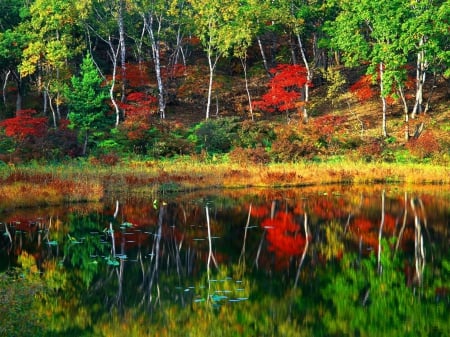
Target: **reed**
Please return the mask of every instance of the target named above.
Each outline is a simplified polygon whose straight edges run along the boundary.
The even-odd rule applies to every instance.
[[[286,187],[343,184],[352,185],[379,184],[424,185],[422,184],[450,185],[450,167],[424,164],[365,163],[352,161],[324,162],[319,163],[307,161],[296,163],[290,163],[242,166],[238,164],[224,161],[210,162],[202,162],[194,161],[190,158],[181,158],[176,160],[158,162],[154,161],[128,162],[113,166],[95,165],[88,162],[75,162],[65,165],[28,165],[9,167],[7,172],[2,172],[0,188],[0,203],[12,206],[20,206],[46,204],[55,204],[63,202],[96,201],[101,200],[109,191],[142,191],[167,189],[186,190],[218,188],[269,187]]]

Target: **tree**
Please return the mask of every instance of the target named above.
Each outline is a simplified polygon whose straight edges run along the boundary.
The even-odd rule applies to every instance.
[[[158,1],[136,0],[134,4],[136,10],[142,18],[143,22],[143,29],[147,32],[151,49],[151,53],[153,61],[158,91],[158,109],[161,119],[165,119],[166,99],[167,94],[162,72],[163,67],[162,62],[162,58],[164,54],[164,34],[170,31],[167,20],[169,13],[170,2],[166,1]]]
[[[233,56],[238,57],[241,61],[244,74],[245,85],[249,106],[250,115],[252,120],[254,119],[253,112],[253,105],[248,83],[247,64],[247,53],[248,49],[251,45],[253,38],[256,36],[259,29],[259,22],[262,10],[267,9],[267,6],[259,1],[251,0],[247,0],[240,3],[237,18],[235,24],[235,29],[241,33],[236,38],[233,48]]]
[[[71,71],[68,60],[82,52],[83,44],[78,32],[79,17],[84,17],[86,9],[84,1],[46,0],[35,0],[30,7],[30,20],[22,23],[22,32],[28,36],[29,42],[24,50],[19,68],[22,77],[36,75],[37,90],[44,92],[44,107],[47,107],[47,97],[51,108],[55,129],[57,124],[57,120],[61,119],[60,107],[63,101],[61,93],[64,84],[69,80]]]
[[[306,68],[299,65],[280,64],[270,70],[270,71],[273,76],[270,80],[269,85],[269,91],[261,97],[261,100],[254,102],[254,106],[268,112],[274,112],[278,111],[287,113],[287,118],[289,118],[289,111],[295,109],[302,107],[303,103],[299,101],[302,95],[301,88],[305,85],[310,85],[307,78],[308,77]]]
[[[206,110],[206,119],[210,118],[210,109],[214,75],[217,64],[220,58],[229,54],[235,44],[242,41],[240,26],[236,24],[240,18],[240,13],[239,9],[241,5],[239,1],[235,0],[218,1],[218,0],[211,1],[199,0],[189,0],[192,10],[193,26],[205,49],[208,62],[209,72],[209,81]]]
[[[350,66],[362,63],[369,63],[368,73],[373,75],[373,79],[378,82],[380,89],[380,96],[382,103],[382,135],[387,138],[386,116],[387,110],[386,98],[394,91],[395,86],[402,86],[406,80],[406,65],[408,61],[408,48],[401,43],[402,32],[402,25],[407,19],[409,14],[404,1],[396,0],[387,2],[363,0],[357,3],[346,1],[341,1],[341,10],[335,21],[330,23],[329,32],[332,37],[331,41],[333,46],[342,51],[345,63]]]
[[[105,101],[108,97],[106,90],[102,85],[102,80],[98,73],[93,61],[92,57],[89,53],[83,60],[81,67],[80,77],[73,76],[71,80],[71,87],[65,87],[65,95],[68,100],[68,106],[69,110],[68,117],[70,121],[70,127],[74,129],[78,130],[79,135],[83,140],[83,155],[86,154],[88,143],[96,137],[100,136],[106,127],[112,125],[113,121],[107,116],[108,106]]]
[[[20,64],[23,52],[29,42],[29,36],[22,31],[19,24],[21,20],[26,20],[28,13],[28,7],[21,1],[16,0],[0,4],[0,11],[2,14],[2,18],[0,18],[0,68],[2,68],[3,82],[3,100],[6,105],[6,87],[11,77],[15,81],[17,86],[16,107],[16,111],[21,110],[22,108],[22,98],[24,83],[18,69],[18,64]]]
[[[432,90],[426,104],[423,99],[423,91],[426,79],[427,73],[431,71],[436,77],[436,73],[442,72],[450,63],[450,52],[448,47],[450,35],[449,29],[450,5],[450,1],[432,1],[422,0],[411,2],[409,9],[411,14],[402,27],[406,33],[402,35],[402,44],[410,47],[411,54],[416,56],[416,87],[414,104],[412,110],[411,117],[414,119],[417,113],[427,112],[430,98],[434,88]]]

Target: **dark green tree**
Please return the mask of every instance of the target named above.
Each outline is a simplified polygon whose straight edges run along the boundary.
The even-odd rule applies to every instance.
[[[73,76],[71,80],[71,87],[66,87],[65,96],[68,101],[68,106],[69,110],[68,117],[70,121],[70,127],[76,130],[83,142],[83,155],[86,154],[89,142],[94,141],[102,136],[114,123],[113,117],[107,115],[108,109],[108,105],[104,102],[108,97],[107,89],[102,86],[102,80],[95,66],[91,55],[89,53],[83,60],[79,77]]]

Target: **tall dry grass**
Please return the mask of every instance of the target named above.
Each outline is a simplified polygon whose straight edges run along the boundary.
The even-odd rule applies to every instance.
[[[365,163],[352,161],[345,161],[334,163],[318,163],[308,162],[241,166],[237,164],[222,162],[207,163],[194,161],[188,158],[182,158],[177,160],[160,162],[146,161],[139,161],[124,163],[113,166],[94,165],[87,162],[64,165],[28,165],[9,168],[0,175],[0,201],[1,205],[18,206],[49,204],[55,204],[63,202],[96,201],[101,200],[109,191],[131,191],[168,188],[175,188],[179,190],[203,189],[207,188],[278,187],[306,186],[336,184],[362,184],[391,183],[407,185],[437,184],[442,185],[450,185],[450,171],[449,167],[426,164]]]

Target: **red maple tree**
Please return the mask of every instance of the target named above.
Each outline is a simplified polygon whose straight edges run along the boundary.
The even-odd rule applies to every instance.
[[[6,119],[4,121],[0,122],[0,126],[5,129],[5,134],[10,137],[14,137],[22,140],[30,136],[39,137],[43,137],[47,131],[48,125],[48,117],[33,117],[37,112],[33,109],[24,109],[22,110],[18,110],[15,117]]]
[[[144,133],[150,129],[150,115],[156,111],[157,100],[154,96],[141,92],[133,92],[128,94],[126,99],[127,103],[120,103],[119,106],[125,113],[126,118],[121,126],[125,131],[129,139],[132,140],[142,139],[144,137]]]
[[[298,108],[303,104],[300,101],[302,95],[301,92],[301,88],[306,84],[311,85],[307,79],[307,71],[305,67],[299,65],[279,64],[279,65],[271,69],[270,72],[273,76],[269,83],[269,91],[261,97],[261,101],[254,101],[254,107],[263,111],[272,112],[287,112],[293,109]]]

